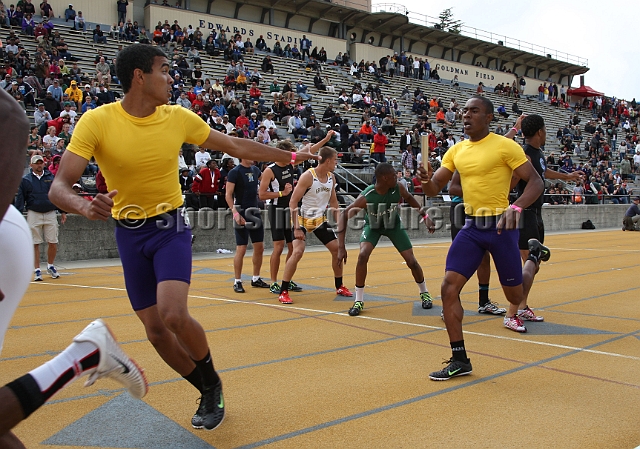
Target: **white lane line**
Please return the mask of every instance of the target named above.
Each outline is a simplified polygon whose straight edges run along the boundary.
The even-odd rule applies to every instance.
[[[562,349],[612,357],[640,361],[640,357],[616,353],[563,345],[540,341],[530,340],[478,332],[464,330],[465,334],[496,339],[523,343]],[[250,302],[225,298],[219,298],[207,296],[195,295],[188,295],[193,298],[225,302],[229,303],[249,305],[256,305],[287,310],[296,310],[306,312],[343,316],[349,316],[344,312],[338,312],[277,304],[257,302]],[[437,330],[446,330],[446,328],[439,326],[432,326],[424,324],[407,322],[382,318],[366,316],[361,315],[354,318],[383,322],[393,324]],[[54,282],[37,282],[38,285],[47,285],[71,287],[120,291],[126,291],[126,288],[119,288],[96,286],[90,286],[74,284],[66,284]]]

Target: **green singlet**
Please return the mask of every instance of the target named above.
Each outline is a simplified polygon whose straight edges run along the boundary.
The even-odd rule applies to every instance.
[[[375,185],[370,185],[361,193],[367,200],[367,206],[365,218],[365,224],[360,238],[360,242],[370,242],[375,248],[381,236],[387,236],[398,251],[402,252],[412,248],[412,244],[406,231],[402,226],[401,220],[398,212],[399,202],[401,198],[400,193],[400,189],[398,185],[393,188],[388,190],[386,194],[380,195],[375,189]]]

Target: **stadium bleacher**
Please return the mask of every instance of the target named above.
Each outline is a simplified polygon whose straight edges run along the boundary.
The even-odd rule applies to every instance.
[[[313,81],[314,71],[306,70],[300,60],[277,56],[270,52],[275,74],[261,72],[263,96],[267,106],[273,102],[267,88],[274,78],[282,85],[287,81],[295,82],[300,78],[308,87],[308,92],[313,98],[308,102],[319,118],[328,105],[333,105],[337,111],[337,98],[341,89],[346,89],[349,94],[355,81],[360,82],[363,87],[370,83],[377,84],[377,79],[365,72],[359,81],[351,76],[346,68],[329,64],[321,64],[322,76],[326,76],[337,93],[316,90]],[[426,98],[441,98],[446,109],[452,98],[462,105],[470,97],[476,93],[474,89],[463,85],[454,87],[447,81],[422,80],[409,77],[387,77],[388,84],[380,84],[383,96],[397,99],[401,114],[397,128],[398,136],[390,136],[386,152],[387,161],[399,168],[401,154],[399,142],[404,129],[414,124],[415,116],[411,113],[412,99],[406,100],[400,95],[406,85],[412,93],[419,87]],[[86,32],[75,31],[63,21],[54,19],[55,28],[65,40],[85,77],[90,80],[95,73],[95,58],[99,51],[108,59],[114,58],[119,45],[136,45],[109,37],[107,45],[93,43],[91,32],[92,25],[88,25]],[[545,149],[547,153],[561,154],[562,149],[556,137],[555,131],[564,127],[574,115],[579,116],[581,126],[593,118],[590,111],[577,111],[555,107],[533,98],[522,98],[518,100],[518,107],[526,114],[540,114],[545,120],[548,132]],[[217,79],[223,80],[228,63],[222,55],[213,57],[201,51],[201,63],[204,80],[209,79],[212,83]],[[257,51],[253,54],[244,54],[245,65],[249,70],[260,67],[266,53]],[[497,106],[504,103],[509,113],[514,99],[489,91],[483,94]],[[362,121],[362,111],[354,110],[348,111],[340,110],[343,118],[348,118],[352,129],[359,127]],[[30,36],[20,35],[22,45],[32,55],[36,52],[37,42]],[[516,117],[512,113],[509,118],[498,117],[495,125],[507,130],[513,125]],[[293,138],[287,131],[286,125],[279,124],[278,135],[282,138]],[[370,180],[366,173],[372,169],[358,167],[357,173]],[[9,29],[0,29],[0,37],[5,43],[9,33]],[[460,125],[453,130],[455,139],[459,140],[462,133]],[[586,161],[586,153],[579,157],[572,155],[576,163]],[[583,142],[590,140],[592,135],[582,130]],[[437,133],[440,129],[431,115],[431,123]],[[113,83],[110,88],[121,94],[119,86]],[[186,52],[178,46],[180,54],[186,57]],[[32,117],[33,109],[28,107],[27,114]],[[623,136],[623,132],[619,128],[618,135]],[[13,28],[16,33],[20,32],[20,28]],[[636,187],[630,179],[631,188]],[[349,164],[344,165],[349,171]]]

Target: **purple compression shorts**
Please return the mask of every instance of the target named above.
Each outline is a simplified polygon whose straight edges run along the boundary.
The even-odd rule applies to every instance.
[[[118,221],[115,233],[118,249],[123,267],[126,289],[134,312],[156,305],[157,301],[157,284],[163,281],[175,280],[190,283],[192,263],[191,238],[191,228],[185,224],[182,215],[173,210],[165,216],[152,217],[148,219],[125,223]]]
[[[468,217],[465,225],[460,231],[452,243],[447,256],[445,270],[457,272],[468,279],[472,276],[479,266],[486,251],[490,252],[497,270],[501,284],[505,286],[516,286],[522,284],[522,265],[518,246],[519,230],[503,230],[501,234],[498,234],[495,226],[500,217]]]

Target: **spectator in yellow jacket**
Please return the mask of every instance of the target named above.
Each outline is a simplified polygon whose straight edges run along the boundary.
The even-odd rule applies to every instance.
[[[69,96],[69,100],[75,102],[77,107],[79,108],[83,98],[82,90],[78,88],[76,80],[72,80],[69,88],[65,89],[65,93]]]

